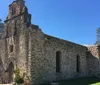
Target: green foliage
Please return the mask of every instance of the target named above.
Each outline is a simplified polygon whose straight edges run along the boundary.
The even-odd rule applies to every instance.
[[[17,67],[15,71],[14,72],[15,76],[14,80],[15,84],[21,85],[20,84],[26,85],[30,85],[30,79],[27,74],[26,72],[20,72],[20,69],[16,66]]]
[[[22,77],[16,77],[15,79],[15,83],[20,84],[24,83],[24,81]]]
[[[100,42],[98,41],[96,41],[95,45],[100,45]]]
[[[1,18],[0,20],[0,28],[3,27],[4,23],[3,25]]]
[[[100,45],[100,26],[97,30],[96,35],[97,33],[96,37],[97,35],[97,39],[95,45]]]
[[[0,34],[2,32],[4,27],[4,22],[3,24],[1,18],[0,21]]]
[[[20,74],[20,71],[18,67],[15,71],[15,79],[14,80],[16,84],[20,84],[19,85],[24,83],[24,78],[25,74],[24,73],[22,77]]]

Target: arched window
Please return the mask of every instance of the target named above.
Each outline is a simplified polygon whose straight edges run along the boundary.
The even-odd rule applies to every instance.
[[[58,51],[56,53],[56,72],[60,72],[60,63],[61,53],[62,52]]]
[[[78,54],[76,57],[76,70],[78,74],[80,71],[80,56]]]

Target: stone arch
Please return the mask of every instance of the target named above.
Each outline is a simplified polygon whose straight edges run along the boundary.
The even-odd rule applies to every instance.
[[[13,75],[14,69],[14,65],[11,61],[8,66],[7,72],[8,74],[8,83],[12,83],[13,81]]]

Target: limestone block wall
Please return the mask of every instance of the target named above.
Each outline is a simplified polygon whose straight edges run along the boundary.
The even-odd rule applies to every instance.
[[[87,48],[83,46],[73,43],[56,38],[43,34],[40,29],[37,28],[39,27],[32,27],[36,29],[32,29],[31,36],[31,78],[32,84],[36,84],[49,82],[61,79],[66,79],[79,77],[83,77],[87,76],[87,67],[86,54]],[[56,52],[59,51],[61,52],[60,65],[61,69],[60,73],[57,73],[56,70]],[[80,57],[80,71],[81,72],[77,73],[76,68],[76,61],[77,63],[76,58],[78,54]]]

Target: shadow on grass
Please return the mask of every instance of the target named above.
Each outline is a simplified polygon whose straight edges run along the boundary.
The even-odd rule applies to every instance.
[[[94,84],[100,82],[100,79],[98,78],[76,78],[78,79],[73,79],[67,80],[57,81],[61,84],[58,85],[89,85]],[[51,85],[49,84],[40,84],[43,85]],[[99,85],[99,84],[98,83],[98,85]]]

